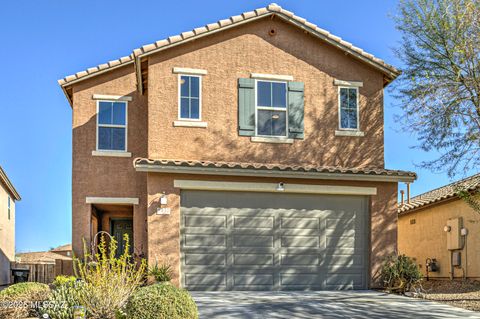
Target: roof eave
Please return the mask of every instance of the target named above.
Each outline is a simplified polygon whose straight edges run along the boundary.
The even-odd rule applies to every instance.
[[[20,201],[21,199],[20,195],[19,194],[11,182],[2,168],[0,166],[0,182],[2,182],[5,186],[6,187],[8,192],[13,196],[16,201]]]
[[[307,179],[330,180],[361,181],[382,182],[412,182],[417,178],[413,176],[385,175],[362,174],[340,173],[312,172],[301,171],[279,170],[255,169],[233,168],[205,167],[177,166],[151,164],[142,164],[134,163],[135,171],[142,172],[169,173],[176,174],[216,175],[227,176],[271,177],[282,178],[296,178]]]

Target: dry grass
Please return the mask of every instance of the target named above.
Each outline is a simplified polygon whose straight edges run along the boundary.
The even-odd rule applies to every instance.
[[[470,281],[472,280],[463,281],[435,280],[433,281],[423,281],[422,286],[424,291],[420,295],[426,299],[444,303],[469,310],[480,311],[480,281]]]

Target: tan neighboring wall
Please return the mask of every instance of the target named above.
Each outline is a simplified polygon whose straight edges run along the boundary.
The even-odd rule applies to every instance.
[[[172,263],[174,270],[174,283],[179,284],[180,262],[180,189],[174,187],[174,179],[220,181],[277,183],[282,181],[289,184],[337,185],[373,187],[377,187],[377,195],[371,196],[370,203],[371,227],[371,247],[370,260],[372,283],[372,287],[378,286],[378,277],[381,264],[386,256],[393,253],[397,250],[397,213],[396,209],[397,193],[397,183],[333,181],[321,180],[321,181],[298,179],[286,179],[235,177],[161,174],[151,173],[148,176],[148,202],[150,203],[148,211],[148,257],[150,262],[168,260]],[[170,215],[156,215],[159,199],[164,191],[168,198],[168,206],[171,210]]]
[[[0,182],[0,285],[10,284],[10,262],[15,261],[15,201],[12,195],[8,192],[6,187]],[[11,208],[10,219],[8,219],[8,197],[10,197]]]
[[[444,227],[448,219],[462,217],[464,227],[468,229],[467,244],[461,252],[462,256],[462,266],[466,272],[466,275],[471,278],[480,278],[480,213],[476,212],[462,200],[458,199],[454,199],[446,202],[440,203],[399,216],[398,229],[398,243],[399,253],[415,258],[417,262],[421,267],[421,271],[425,274],[425,262],[426,258],[436,258],[439,263],[440,271],[435,273],[430,273],[430,277],[446,278],[450,278],[450,254],[447,248],[447,236],[444,231]],[[455,268],[454,273],[455,278],[462,278],[463,274],[462,269]],[[414,221],[414,225],[410,223]]]

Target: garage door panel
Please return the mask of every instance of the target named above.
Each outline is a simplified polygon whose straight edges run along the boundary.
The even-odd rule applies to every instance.
[[[233,219],[233,227],[235,230],[240,228],[240,229],[244,228],[253,229],[273,229],[274,225],[274,218],[273,216],[267,217],[261,217],[241,216],[234,216]]]
[[[226,228],[226,216],[209,216],[201,215],[203,216],[195,215],[185,215],[184,217],[185,223],[185,227],[194,228],[202,227],[203,228]]]
[[[206,247],[204,246],[213,247],[226,247],[226,235],[201,234],[185,234],[184,246],[189,247]]]
[[[366,272],[368,268],[366,249],[368,240],[366,197],[352,196],[252,193],[189,191],[181,191],[181,278],[183,287],[193,290],[307,290],[336,289],[366,289]]]
[[[226,258],[227,258],[226,254],[215,254],[207,253],[203,254],[199,253],[191,253],[185,255],[185,264],[188,265],[212,266],[225,266],[226,264]]]
[[[233,263],[235,266],[242,265],[267,266],[273,266],[274,264],[274,255],[272,254],[235,254],[237,253],[233,254]]]
[[[267,248],[274,247],[274,239],[273,235],[268,236],[248,235],[240,235],[234,234],[233,237],[233,247],[256,247]]]

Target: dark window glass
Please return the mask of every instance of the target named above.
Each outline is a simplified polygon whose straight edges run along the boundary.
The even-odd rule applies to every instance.
[[[357,89],[353,88],[340,88],[340,128],[345,129],[357,129],[358,124],[357,103]]]
[[[279,111],[259,110],[257,118],[258,126],[257,131],[258,135],[271,136],[286,136],[286,111]]]
[[[200,119],[200,78],[193,76],[181,76],[181,85],[180,112],[180,118],[187,119]]]
[[[271,99],[271,84],[270,82],[258,81],[257,84],[257,105],[260,106],[272,106]]]
[[[99,120],[99,124],[112,124],[112,102],[106,102],[102,101],[100,102],[99,103],[99,112],[98,116]]]
[[[113,119],[112,124],[119,125],[125,125],[126,123],[126,107],[125,103],[120,102],[117,102],[113,103]]]
[[[111,150],[111,128],[107,127],[99,127],[98,130],[98,149],[103,150]]]
[[[272,85],[272,106],[275,107],[286,107],[286,84],[284,83],[279,83],[273,82]]]

